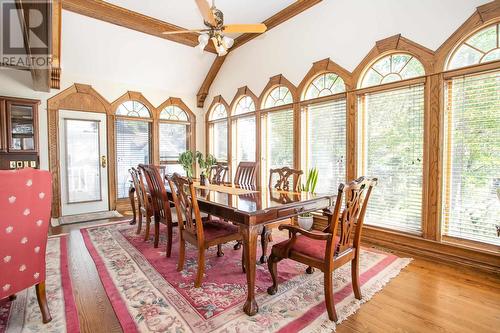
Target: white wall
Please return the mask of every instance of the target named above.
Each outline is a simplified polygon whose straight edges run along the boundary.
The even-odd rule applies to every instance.
[[[324,1],[282,24],[230,53],[227,58],[211,88],[205,104],[205,110],[209,107],[214,96],[221,94],[229,104],[238,88],[246,85],[259,96],[271,76],[282,74],[295,85],[299,84],[314,62],[328,57],[351,72],[368,53],[378,40],[400,33],[405,37],[435,51],[474,11],[476,7],[490,0],[324,0]]]
[[[41,99],[40,116],[40,167],[48,170],[47,116],[47,99],[75,83],[89,84],[111,103],[128,90],[141,92],[156,107],[170,97],[180,97],[197,116],[197,147],[204,151],[204,121],[203,110],[196,107],[196,94],[215,56],[207,53],[200,54],[193,48],[144,34],[63,10],[62,23],[62,67],[61,90],[52,90],[49,94],[32,91],[31,73],[9,69],[0,68],[0,95],[37,99]]]

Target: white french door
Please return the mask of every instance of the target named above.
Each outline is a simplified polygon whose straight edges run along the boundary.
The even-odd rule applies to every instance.
[[[106,115],[99,113],[59,110],[59,147],[60,159],[59,163],[60,169],[61,203],[63,216],[96,212],[109,210],[108,195],[108,175],[107,156]]]

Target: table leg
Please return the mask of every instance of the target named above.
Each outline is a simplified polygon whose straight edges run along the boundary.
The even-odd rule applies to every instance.
[[[257,239],[262,227],[250,226],[244,226],[242,230],[244,245],[244,260],[246,271],[248,292],[247,290],[247,299],[244,306],[243,310],[247,315],[251,316],[255,315],[258,311],[258,306],[255,299],[255,283],[256,265]]]

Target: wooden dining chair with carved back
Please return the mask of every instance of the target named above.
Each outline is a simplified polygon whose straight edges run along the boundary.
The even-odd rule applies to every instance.
[[[209,220],[203,221],[198,205],[196,191],[192,180],[175,173],[171,177],[167,177],[179,219],[180,248],[178,265],[177,270],[181,272],[184,268],[186,241],[198,248],[198,269],[196,279],[193,285],[197,288],[201,286],[205,267],[205,252],[209,247],[218,246],[218,251],[217,255],[221,256],[219,249],[221,245],[231,241],[240,240],[242,237],[238,227],[230,223],[219,220]]]
[[[257,172],[259,164],[258,162],[240,162],[237,168],[234,179],[233,184],[242,187],[257,187]]]
[[[273,246],[268,262],[268,266],[274,284],[266,290],[272,295],[278,291],[277,270],[277,263],[283,259],[292,259],[308,266],[306,272],[311,275],[316,267],[324,272],[324,288],[327,311],[330,320],[337,321],[338,319],[334,303],[332,274],[335,270],[347,263],[351,262],[351,275],[354,294],[357,299],[362,299],[359,278],[359,265],[361,245],[361,235],[365,213],[371,192],[378,179],[361,177],[351,182],[347,185],[342,184],[339,186],[335,206],[324,210],[324,214],[328,217],[328,225],[322,232],[316,231],[309,231],[302,229],[297,226],[281,225],[279,230],[290,230],[292,237]],[[345,208],[341,212],[344,199],[345,195]]]
[[[226,181],[226,177],[228,170],[229,169],[227,165],[224,165],[220,163],[216,163],[218,164],[212,166],[210,170],[210,176],[209,174],[210,183],[212,184],[221,185],[225,183]]]
[[[275,189],[280,191],[293,192],[299,192],[300,180],[303,173],[303,170],[294,169],[287,167],[281,167],[283,168],[270,169],[269,174],[269,188]],[[264,226],[261,236],[262,255],[259,262],[264,263],[267,261],[267,253],[268,243],[272,241],[272,230],[282,224],[291,224],[292,220],[288,219],[275,222]]]
[[[146,181],[143,172],[140,168],[136,168],[132,167],[129,171],[130,173],[137,198],[138,208],[137,206],[138,223],[136,233],[140,235],[144,218],[146,219],[145,224],[145,230],[144,241],[148,241],[150,234],[150,226],[154,213],[150,197],[147,190]]]
[[[178,225],[177,214],[172,214],[170,202],[166,191],[165,184],[158,167],[154,165],[140,165],[139,168],[144,170],[146,181],[147,181],[154,213],[154,221],[155,225],[154,236],[154,248],[158,247],[159,243],[159,239],[160,223],[166,225],[167,233],[166,256],[170,258],[171,254],[173,233],[173,227]]]

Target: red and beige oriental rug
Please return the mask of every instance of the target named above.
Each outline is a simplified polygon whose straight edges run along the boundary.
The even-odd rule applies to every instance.
[[[16,295],[16,299],[13,302],[6,299],[0,301],[0,333],[42,332],[53,333],[67,332],[74,333],[79,333],[79,324],[77,310],[73,295],[71,281],[68,266],[68,261],[67,242],[66,235],[55,237],[48,238],[46,254],[46,295],[52,319],[50,323],[43,325],[34,287],[26,289]]]
[[[135,234],[136,227],[123,224],[115,224],[88,228],[81,230],[86,245],[96,265],[105,289],[124,331],[128,333],[133,332],[308,332],[333,331],[336,325],[328,319],[324,302],[323,283],[323,274],[318,271],[311,275],[305,274],[305,266],[289,260],[282,261],[277,267],[281,283],[277,294],[270,296],[265,290],[272,284],[267,265],[258,265],[256,275],[256,288],[259,313],[251,318],[241,311],[246,298],[246,277],[241,268],[241,250],[233,250],[233,244],[224,245],[224,257],[217,257],[215,248],[210,249],[206,256],[206,272],[201,288],[193,288],[197,267],[197,250],[193,247],[187,247],[185,267],[180,273],[176,271],[178,252],[177,234],[174,234],[174,244],[171,258],[165,257],[165,237],[161,238],[160,247],[155,249],[151,241],[143,242],[143,236]],[[344,320],[379,291],[412,260],[372,249],[363,249],[361,256],[360,276],[363,296],[361,301],[355,299],[351,287],[350,264],[338,269],[334,272],[335,302],[340,321]]]

